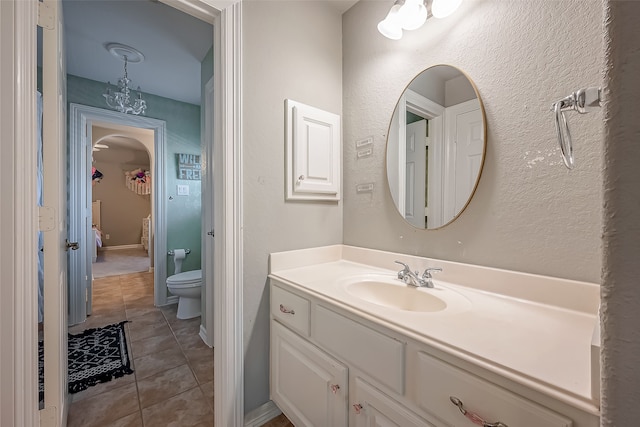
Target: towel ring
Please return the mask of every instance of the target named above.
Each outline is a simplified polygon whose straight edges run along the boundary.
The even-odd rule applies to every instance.
[[[601,88],[597,87],[589,87],[581,89],[562,99],[552,104],[551,110],[554,111],[556,132],[562,155],[565,166],[569,169],[574,169],[575,163],[573,153],[573,143],[567,119],[564,113],[567,111],[576,111],[581,114],[585,114],[594,109],[600,107],[602,102],[601,93]]]

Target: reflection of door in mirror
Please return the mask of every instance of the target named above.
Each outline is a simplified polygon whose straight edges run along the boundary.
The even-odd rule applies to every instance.
[[[445,194],[452,195],[445,201],[445,217],[452,218],[459,214],[464,207],[475,185],[482,163],[484,146],[483,137],[483,120],[478,99],[472,100],[448,107],[445,111],[445,121],[446,125],[445,136],[446,145],[450,151],[447,157],[449,161],[445,168],[447,172],[445,180]]]
[[[426,163],[427,159],[426,154],[427,120],[417,117],[420,120],[406,124],[406,188],[405,211],[405,218],[416,227],[425,228],[425,209],[427,205],[426,194],[426,175],[427,167]],[[411,116],[415,117],[417,116],[408,114],[407,119],[411,122]]]

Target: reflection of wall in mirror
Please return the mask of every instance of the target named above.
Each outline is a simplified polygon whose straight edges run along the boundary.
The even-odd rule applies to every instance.
[[[448,107],[462,103],[477,98],[475,91],[469,80],[463,75],[445,81],[445,99],[444,106]]]

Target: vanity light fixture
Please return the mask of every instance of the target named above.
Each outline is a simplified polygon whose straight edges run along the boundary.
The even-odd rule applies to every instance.
[[[426,0],[396,0],[384,20],[379,23],[377,27],[379,32],[386,37],[395,40],[401,39],[404,30],[414,30],[420,28],[425,22],[428,16]],[[460,5],[463,0],[432,0],[431,11],[433,16],[437,18],[443,18],[453,13]]]

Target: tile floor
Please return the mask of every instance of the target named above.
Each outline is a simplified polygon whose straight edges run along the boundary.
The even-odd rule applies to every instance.
[[[93,313],[85,323],[71,327],[68,332],[75,334],[89,328],[104,326],[124,320],[130,320],[126,325],[128,346],[133,362],[134,373],[87,389],[71,396],[71,403],[68,417],[68,427],[213,427],[213,350],[204,344],[198,335],[200,318],[179,321],[176,317],[177,305],[160,308],[153,307],[153,273],[136,273],[95,279],[93,287]],[[294,427],[283,414],[266,423],[262,427]]]
[[[281,415],[271,420],[262,426],[263,427],[294,427],[290,420],[288,420],[284,414]]]
[[[92,265],[92,273],[94,278],[103,278],[108,276],[123,275],[138,272],[149,272],[150,262],[149,254],[145,250],[138,248],[134,249],[128,249],[106,250],[102,249],[98,251],[97,260]]]
[[[93,290],[93,313],[85,323],[70,328],[69,332],[74,334],[88,328],[96,327],[127,320],[126,329],[134,373],[93,387],[73,395],[68,417],[68,427],[187,427],[213,427],[213,350],[204,344],[198,335],[200,318],[179,321],[176,317],[176,305],[160,308],[153,307],[153,273],[136,273],[95,279]]]

